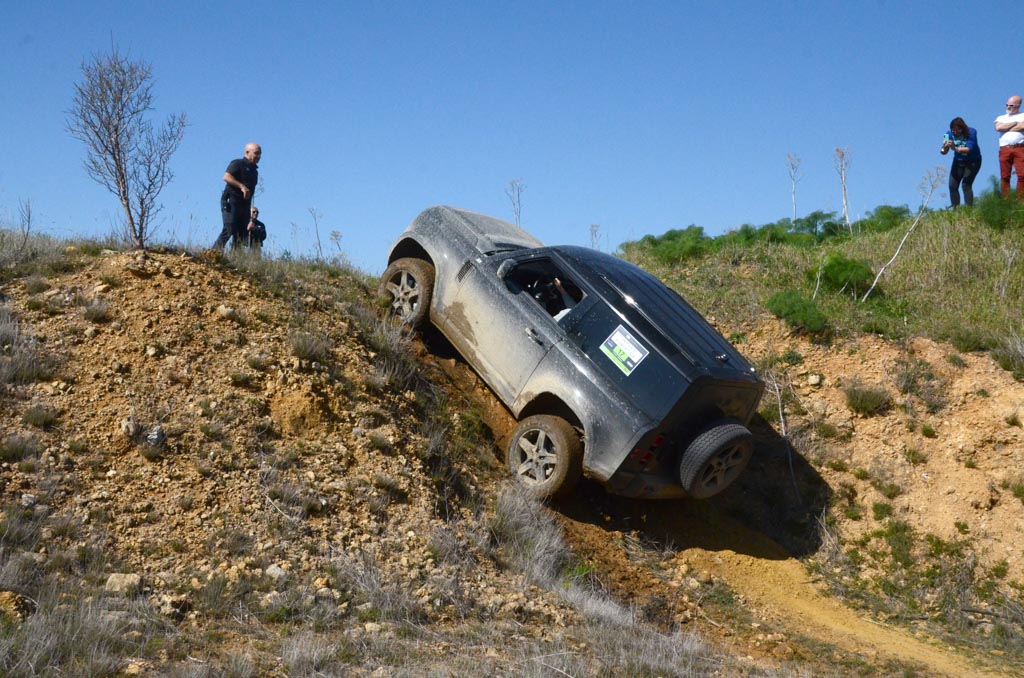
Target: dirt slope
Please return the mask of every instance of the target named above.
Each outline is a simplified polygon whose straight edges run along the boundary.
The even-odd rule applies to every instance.
[[[1014,578],[1023,575],[1021,553],[1024,512],[1020,502],[1000,485],[1020,477],[1024,455],[1024,433],[1006,422],[1007,415],[1024,410],[1024,387],[984,356],[963,356],[964,367],[950,364],[951,347],[920,339],[903,348],[872,336],[824,347],[790,336],[777,321],[768,320],[749,331],[742,350],[755,361],[790,349],[803,355],[793,386],[807,414],[787,417],[790,430],[809,421],[827,421],[846,433],[841,440],[831,440],[822,455],[845,462],[838,471],[823,464],[817,471],[822,487],[854,483],[861,501],[893,502],[896,514],[920,531],[953,540],[959,533],[955,523],[968,523],[988,563],[1005,560]],[[786,659],[813,654],[800,648],[796,636],[817,640],[856,660],[874,663],[894,660],[916,666],[928,676],[1008,675],[986,656],[970,656],[926,636],[919,637],[845,607],[825,593],[795,556],[760,531],[725,515],[739,504],[764,502],[748,486],[758,486],[757,471],[775,477],[763,480],[771,502],[793,501],[788,470],[778,457],[753,465],[741,488],[705,503],[636,502],[610,497],[590,487],[558,509],[571,546],[579,553],[597,563],[611,589],[640,605],[665,604],[671,621],[701,623],[707,633],[756,656]],[[740,595],[758,622],[779,633],[744,633],[710,624],[689,586],[720,578]],[[901,361],[925,361],[946,402],[937,413],[929,413],[893,385]],[[841,386],[854,378],[887,389],[898,405],[883,415],[862,418],[850,412]],[[502,448],[515,422],[463,364],[448,360],[449,373],[488,405],[489,422]],[[655,564],[637,562],[628,548],[630,538],[667,545],[665,560]],[[859,480],[850,472],[860,467],[898,483],[903,493],[894,499],[884,498],[868,479]],[[855,535],[877,528],[878,523],[863,519],[842,521],[837,529]],[[905,456],[907,448],[918,447],[928,459],[911,464]],[[937,437],[922,436],[921,423],[934,427]]]
[[[52,509],[104,533],[103,547],[151,583],[153,596],[173,604],[183,589],[199,589],[220,577],[232,583],[274,575],[304,581],[320,596],[337,596],[329,572],[338,554],[360,550],[372,553],[383,576],[417,582],[420,602],[441,620],[455,584],[470,606],[483,607],[534,635],[573,623],[577,616],[564,601],[531,587],[481,556],[470,534],[459,546],[476,559],[468,581],[459,562],[439,562],[430,536],[438,526],[438,495],[420,452],[430,445],[415,426],[424,417],[413,395],[382,390],[377,359],[344,303],[328,294],[275,298],[240,275],[186,256],[109,254],[74,272],[51,278],[49,289],[33,295],[17,284],[3,291],[48,350],[64,358],[58,379],[9,393],[0,420],[1,435],[25,433],[24,415],[34,405],[52,406],[60,414],[56,427],[45,432],[38,470],[7,463],[0,471],[2,500],[29,503],[42,494],[39,476],[64,487],[48,498]],[[988,564],[1005,560],[1010,578],[1023,579],[1024,510],[1004,485],[1019,479],[1024,463],[1024,435],[1006,419],[1024,408],[1024,387],[983,356],[962,356],[962,367],[948,361],[952,348],[920,339],[902,347],[869,336],[823,348],[791,337],[773,319],[745,329],[741,350],[755,361],[792,349],[803,361],[787,370],[803,415],[786,414],[789,432],[828,422],[838,434],[825,440],[806,438],[816,460],[795,459],[801,481],[796,489],[776,424],[758,429],[759,455],[741,484],[711,502],[630,502],[586,484],[570,502],[554,507],[575,553],[595,567],[595,576],[617,599],[635,605],[650,622],[672,629],[687,624],[755,666],[807,667],[828,674],[832,658],[817,655],[822,642],[840,655],[876,668],[903,661],[927,675],[998,675],[983,657],[968,657],[923,637],[869,620],[825,595],[800,563],[821,545],[812,539],[792,539],[784,524],[811,524],[832,489],[849,484],[861,504],[888,501],[897,515],[920,531],[954,539],[966,525]],[[514,422],[481,382],[437,337],[427,336],[419,354],[427,371],[482,409],[500,450]],[[886,388],[896,405],[883,415],[863,418],[849,412],[841,386],[854,378]],[[945,402],[930,413],[921,397],[897,389],[901,361],[926,361],[931,382],[941,384]],[[332,367],[293,357],[294,332],[306,329],[329,339]],[[486,471],[462,469],[481,496],[493,493],[503,474],[494,458]],[[83,319],[80,297],[109,303],[111,317],[101,324]],[[159,426],[167,444],[147,462],[140,461],[140,443]],[[878,528],[877,520],[840,518],[839,531],[854,536]],[[742,610],[733,617],[711,602],[728,588]],[[870,480],[883,478],[900,486],[901,494],[887,500]],[[468,518],[474,509],[455,500],[444,509]],[[203,616],[192,611],[182,623],[201,626]],[[303,327],[288,326],[293,317],[306,318]]]

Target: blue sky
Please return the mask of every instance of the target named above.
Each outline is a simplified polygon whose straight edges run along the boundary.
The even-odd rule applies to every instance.
[[[978,130],[984,158],[978,190],[997,172],[997,136],[991,125],[1010,94],[1024,92],[1016,3],[888,2],[700,3],[678,2],[356,2],[306,3],[26,2],[0,1],[0,223],[15,223],[19,201],[31,200],[37,230],[61,236],[110,234],[119,209],[116,199],[84,174],[84,146],[65,131],[65,120],[83,60],[112,46],[151,64],[155,75],[156,120],[184,110],[190,123],[172,164],[176,180],[164,191],[157,239],[199,246],[211,244],[220,229],[218,202],[225,167],[251,139],[263,145],[259,204],[273,251],[314,252],[312,208],[318,210],[325,254],[334,253],[326,234],[339,230],[341,248],[353,263],[372,274],[381,271],[389,244],[420,211],[433,204],[449,204],[512,219],[507,180],[523,180],[522,225],[548,244],[590,244],[590,224],[599,224],[603,247],[695,223],[714,236],[747,222],[758,225],[792,215],[786,153],[803,158],[797,192],[798,216],[819,209],[841,212],[841,194],[831,155],[836,146],[850,147],[849,199],[854,218],[881,204],[918,206],[920,181],[927,170],[950,162],[937,152],[950,118],[960,115]],[[944,186],[932,206],[947,204]]]

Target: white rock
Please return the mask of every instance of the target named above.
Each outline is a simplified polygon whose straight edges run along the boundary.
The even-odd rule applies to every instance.
[[[142,579],[139,574],[131,573],[114,573],[109,576],[104,588],[105,592],[124,595],[131,595],[136,593],[141,589]]]

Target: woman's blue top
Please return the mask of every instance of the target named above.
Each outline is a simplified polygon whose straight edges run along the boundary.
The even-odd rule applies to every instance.
[[[966,155],[953,150],[953,161],[962,163],[978,161],[982,159],[981,153],[977,141],[977,129],[968,127],[968,137],[962,137],[954,135],[952,131],[947,131],[946,137],[953,141],[954,149],[967,147],[968,151]]]

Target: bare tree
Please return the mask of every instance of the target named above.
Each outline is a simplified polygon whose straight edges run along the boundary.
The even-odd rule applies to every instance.
[[[842,194],[842,215],[848,230],[852,233],[852,228],[849,213],[848,205],[847,178],[848,170],[851,160],[851,155],[849,147],[836,147],[834,151],[833,158],[834,165],[840,179]]]
[[[111,53],[98,55],[82,63],[83,80],[76,85],[72,108],[66,112],[66,125],[70,134],[84,143],[87,150],[84,166],[89,176],[116,196],[124,209],[126,236],[136,248],[144,248],[151,231],[152,219],[161,209],[156,200],[160,192],[174,178],[168,162],[180,144],[187,123],[185,113],[173,115],[156,130],[145,115],[152,110],[153,89],[152,66],[143,60],[133,61],[114,47]]]
[[[877,285],[884,272],[897,258],[906,242],[920,222],[935,191],[945,181],[946,171],[942,166],[938,166],[933,170],[929,170],[918,186],[922,201],[916,216],[905,234],[891,259],[881,267],[870,287],[861,299],[862,303],[866,301]]]
[[[521,179],[512,179],[507,182],[505,193],[510,200],[512,207],[515,225],[520,227],[521,223],[521,206],[522,194],[525,190],[526,186]]]
[[[786,153],[786,163],[791,182],[791,191],[793,214],[792,218],[795,223],[797,216],[796,185],[800,179],[799,173],[799,169],[802,161],[799,155],[794,153]]]
[[[596,250],[600,250],[600,224],[590,224],[590,244],[591,248]]]

